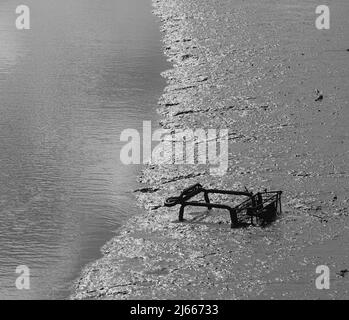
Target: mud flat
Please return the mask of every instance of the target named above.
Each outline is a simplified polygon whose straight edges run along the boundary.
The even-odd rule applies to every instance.
[[[165,128],[229,128],[229,169],[223,176],[212,176],[206,166],[174,165],[148,166],[140,178],[146,187],[136,193],[139,203],[146,209],[144,214],[133,218],[121,229],[120,234],[103,247],[103,258],[87,266],[76,283],[73,299],[237,299],[317,299],[326,298],[347,299],[349,288],[349,178],[348,102],[349,98],[349,45],[347,34],[349,23],[346,14],[349,5],[346,0],[331,4],[331,30],[319,31],[315,26],[317,1],[264,1],[214,0],[205,2],[194,0],[154,0],[154,12],[161,20],[165,52],[174,67],[164,73],[168,83],[160,102],[161,125]],[[260,190],[265,188],[283,190],[283,215],[269,227],[231,229],[227,213],[214,210],[210,213],[188,208],[185,223],[177,223],[178,208],[165,208],[161,206],[167,197],[178,194],[182,189],[197,182],[207,187]],[[317,290],[315,285],[316,269],[318,265],[327,265],[332,273],[330,290]]]

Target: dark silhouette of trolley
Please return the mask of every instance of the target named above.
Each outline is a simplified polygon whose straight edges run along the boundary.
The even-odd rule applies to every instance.
[[[179,221],[184,221],[184,210],[186,206],[207,207],[210,211],[212,208],[225,209],[229,211],[231,220],[231,228],[235,228],[242,225],[238,220],[238,214],[244,214],[249,217],[252,225],[263,226],[273,221],[278,215],[282,213],[281,200],[282,191],[269,191],[259,192],[254,194],[246,189],[246,191],[236,191],[213,189],[204,189],[201,184],[196,184],[186,189],[177,197],[171,197],[166,200],[164,205],[167,207],[172,207],[180,204],[179,215]],[[247,199],[236,206],[231,206],[224,204],[214,203],[210,202],[209,194],[223,194],[239,196],[245,196]],[[190,199],[201,193],[204,193],[204,202],[194,201]]]

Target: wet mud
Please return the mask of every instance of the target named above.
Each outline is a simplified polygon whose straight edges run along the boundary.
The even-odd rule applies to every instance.
[[[174,67],[162,74],[167,80],[167,87],[159,102],[160,124],[167,129],[204,128],[229,129],[229,169],[223,176],[212,176],[207,165],[153,165],[146,167],[140,178],[146,187],[135,191],[139,204],[145,208],[145,214],[130,219],[117,236],[103,247],[103,258],[87,266],[76,283],[72,299],[347,299],[349,288],[349,211],[349,135],[348,131],[349,71],[347,1],[341,1],[331,4],[332,25],[330,30],[320,31],[315,26],[317,1],[306,1],[242,1],[214,0],[210,1],[182,0],[154,0],[154,13],[160,18],[165,53]],[[283,214],[272,224],[263,228],[249,226],[231,230],[229,213],[218,210],[206,211],[187,207],[184,224],[178,222],[178,207],[164,208],[163,203],[167,197],[178,195],[182,189],[198,182],[204,186],[242,190],[246,187],[255,192],[265,189],[283,190]],[[316,269],[318,265],[327,265],[330,269],[331,286],[329,290],[318,290],[315,285]],[[222,195],[212,199],[223,202],[229,200]]]

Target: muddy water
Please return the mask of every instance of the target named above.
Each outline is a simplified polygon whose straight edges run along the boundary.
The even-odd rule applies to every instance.
[[[158,25],[152,13],[150,1],[136,0],[77,1],[30,0],[25,3],[31,10],[31,31],[19,31],[14,28],[16,1],[1,1],[0,6],[0,233],[0,299],[15,298],[63,298],[68,295],[72,281],[78,274],[83,265],[97,258],[101,246],[112,236],[119,225],[127,218],[138,213],[131,191],[136,187],[136,176],[138,168],[121,165],[119,158],[120,143],[119,136],[123,129],[141,127],[143,120],[152,120],[155,116],[155,106],[164,84],[159,74],[166,68],[162,52]],[[16,275],[15,270],[18,265],[27,265],[30,270],[30,290],[17,290],[15,286]]]

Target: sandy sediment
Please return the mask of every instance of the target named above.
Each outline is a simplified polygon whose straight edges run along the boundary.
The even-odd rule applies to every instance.
[[[136,193],[139,203],[146,209],[144,214],[130,219],[117,236],[103,247],[103,257],[85,268],[75,287],[74,299],[261,299],[284,298],[305,299],[328,298],[348,298],[349,284],[349,228],[348,195],[349,155],[348,124],[349,78],[348,5],[346,1],[331,2],[331,30],[319,31],[315,26],[317,1],[250,1],[213,0],[209,1],[185,0],[154,0],[154,13],[160,18],[165,52],[174,67],[163,74],[168,84],[160,101],[159,110],[162,128],[171,129],[200,128],[229,129],[229,167],[225,175],[219,176],[210,175],[209,165],[153,165],[146,168],[140,178],[146,187]],[[252,227],[231,229],[228,213],[215,210],[209,213],[192,209],[186,210],[186,223],[177,223],[178,207],[163,208],[164,199],[177,194],[185,187],[198,182],[207,187],[259,190],[266,188],[283,190],[283,215],[267,228]],[[315,285],[317,265],[327,265],[331,271],[331,290],[317,290]],[[213,200],[226,201],[225,197],[217,197]]]

